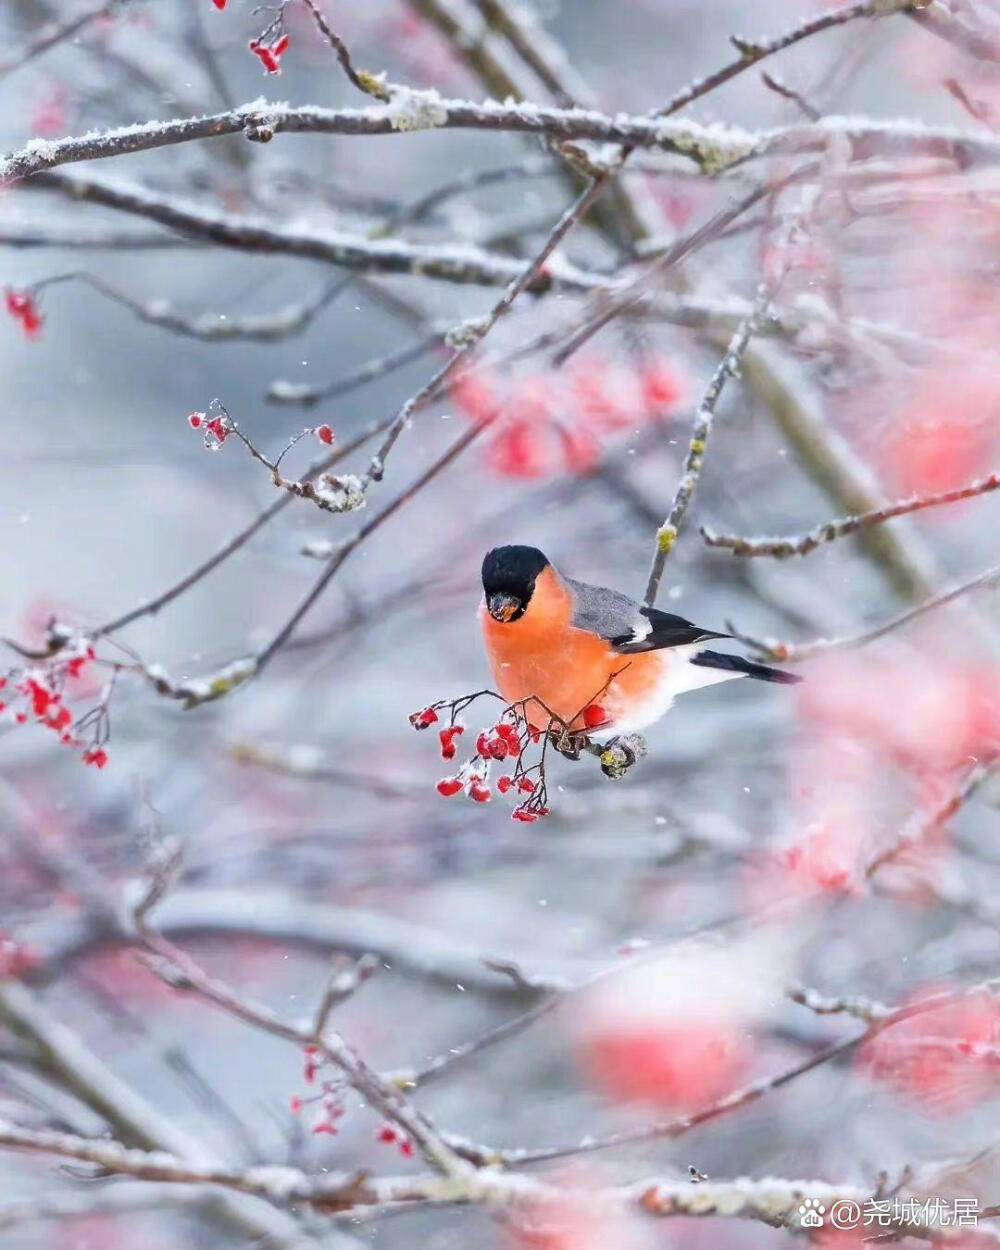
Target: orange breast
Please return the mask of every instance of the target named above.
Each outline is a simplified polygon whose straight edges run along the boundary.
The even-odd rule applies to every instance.
[[[552,713],[575,729],[583,728],[582,712],[596,702],[606,711],[611,722],[624,717],[635,703],[647,698],[662,676],[662,658],[655,652],[626,656],[614,654],[606,641],[572,626],[572,601],[568,590],[549,566],[539,576],[527,609],[520,619],[505,623],[496,622],[482,606],[480,613],[486,649],[498,692],[510,703],[526,700],[529,723],[544,731]]]

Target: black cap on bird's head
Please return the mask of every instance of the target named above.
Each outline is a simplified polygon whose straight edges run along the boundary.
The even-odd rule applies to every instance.
[[[549,564],[547,557],[538,549],[530,546],[510,545],[492,549],[485,556],[482,567],[482,578],[488,612],[496,621],[505,623],[519,619],[523,614],[531,598],[537,577]]]

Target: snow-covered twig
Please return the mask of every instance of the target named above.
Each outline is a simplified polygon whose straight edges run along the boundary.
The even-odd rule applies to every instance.
[[[8,184],[74,162],[105,159],[179,144],[241,133],[258,140],[286,133],[381,135],[422,128],[532,134],[556,141],[586,140],[673,153],[691,160],[704,174],[713,175],[758,158],[824,150],[832,136],[841,136],[853,144],[856,158],[882,153],[937,156],[963,165],[995,164],[1000,157],[1000,139],[988,131],[929,125],[906,119],[828,116],[815,123],[754,131],[658,116],[608,115],[598,111],[490,101],[479,104],[411,91],[411,118],[402,118],[397,101],[362,109],[331,109],[256,101],[222,113],[135,124],[56,140],[35,139],[0,160],[0,181]]]
[[[1000,488],[1000,474],[995,473],[960,488],[921,497],[915,496],[856,516],[839,518],[821,524],[802,536],[768,537],[746,537],[719,533],[703,525],[701,532],[708,546],[728,548],[737,556],[769,556],[780,558],[805,555],[826,543],[903,515],[975,497]]]
[[[777,272],[759,283],[754,303],[748,316],[740,323],[710,381],[695,416],[682,474],[666,517],[657,532],[655,550],[644,598],[645,603],[650,606],[655,603],[667,558],[675,542],[693,496],[700,475],[707,443],[712,428],[716,407],[729,379],[738,375],[743,356],[756,329],[763,320],[785,273],[788,263],[789,226],[777,248]]]

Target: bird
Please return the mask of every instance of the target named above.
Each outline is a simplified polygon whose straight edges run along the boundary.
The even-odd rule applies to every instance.
[[[802,677],[715,649],[712,643],[732,635],[702,628],[681,617],[642,604],[615,590],[578,581],[559,572],[541,550],[533,546],[507,545],[489,550],[482,563],[483,600],[479,612],[487,656],[497,689],[508,705],[522,704],[525,718],[534,730],[546,732],[555,718],[565,730],[599,739],[642,731],[665,715],[679,694],[743,676],[774,683],[794,684]]]

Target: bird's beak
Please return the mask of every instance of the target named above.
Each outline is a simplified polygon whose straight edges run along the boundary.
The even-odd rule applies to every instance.
[[[488,610],[491,616],[500,623],[508,623],[520,606],[518,597],[501,593],[495,593],[488,598]]]

